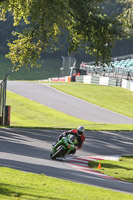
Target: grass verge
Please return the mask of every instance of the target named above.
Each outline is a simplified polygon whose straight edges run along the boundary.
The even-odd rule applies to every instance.
[[[129,125],[109,124],[105,124],[95,123],[80,119],[71,116],[55,110],[47,107],[38,103],[21,96],[14,93],[8,91],[7,94],[7,105],[11,105],[11,123],[10,125],[14,127],[29,127],[52,128],[73,128],[81,125],[85,126],[86,130],[133,130],[133,125]]]
[[[11,105],[11,126],[16,127],[43,128],[69,128],[74,128],[80,125],[81,125],[85,126],[86,130],[133,130],[133,125],[129,125],[109,124],[103,124],[95,123],[84,120],[79,119],[63,113],[47,107],[38,103],[21,96],[14,93],[8,91],[7,94],[7,105]]]
[[[84,100],[97,105],[111,110],[116,112],[133,118],[133,105],[132,101],[133,97],[133,92],[119,87],[104,86],[84,84],[80,83],[77,83],[73,84],[55,84],[51,86],[53,87],[60,90],[64,92],[80,98]]]
[[[108,200],[106,199],[112,200],[116,199],[119,200],[123,200],[127,199],[129,200],[133,198],[133,195],[127,194],[122,193],[109,190],[80,184],[72,182],[54,178],[48,177],[43,174],[40,175],[36,174],[20,172],[20,171],[8,168],[1,167],[0,170],[0,178],[1,176],[0,185],[0,199],[9,200],[27,200],[25,199],[31,200],[35,199],[40,200],[49,199],[64,200],[74,199],[72,200],[89,200],[87,199],[96,200]]]
[[[124,156],[119,159],[119,161],[102,160],[98,161],[92,161],[88,163],[89,167],[90,167],[103,173],[118,179],[130,182],[133,182],[133,155],[131,156]],[[101,169],[98,169],[99,162],[101,165]]]
[[[55,127],[60,128],[60,127],[65,128],[70,128],[74,126],[75,127],[79,126],[79,124],[82,124],[86,126],[93,125],[93,123],[70,116],[55,110],[47,107],[36,102],[16,94],[8,91],[7,94],[7,104],[11,106],[11,126],[15,126],[34,127],[51,127],[51,128]]]

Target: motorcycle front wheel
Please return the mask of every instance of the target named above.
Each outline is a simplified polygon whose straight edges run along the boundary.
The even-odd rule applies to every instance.
[[[56,157],[63,157],[64,153],[65,155],[66,149],[63,148],[63,146],[59,146],[55,151],[56,152],[52,155],[51,153],[51,158],[54,159],[56,159]]]

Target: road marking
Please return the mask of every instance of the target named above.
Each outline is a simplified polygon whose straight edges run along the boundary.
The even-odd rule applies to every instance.
[[[98,160],[101,161],[99,160],[104,160],[104,159],[96,157],[91,157],[83,156],[81,157],[69,157],[64,160],[67,162],[65,162],[67,165],[72,167],[83,172],[92,174],[100,176],[100,177],[110,179],[124,182],[129,184],[133,184],[133,183],[131,183],[124,181],[121,180],[107,175],[103,173],[93,169],[88,166],[88,164],[90,161],[94,161]]]
[[[100,160],[104,160],[100,158],[88,157],[73,157],[71,158],[66,158],[66,164],[78,170],[83,171],[87,173],[100,174],[101,176],[105,175],[100,172],[93,169],[88,166],[88,162],[91,161]],[[107,176],[106,174],[105,176]]]

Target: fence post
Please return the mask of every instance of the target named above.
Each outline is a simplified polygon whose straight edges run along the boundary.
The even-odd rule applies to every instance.
[[[1,85],[0,98],[0,116],[1,114],[0,119],[0,123],[1,125],[5,125],[5,116],[6,102],[6,96],[7,82],[8,75],[13,71],[9,70],[6,74],[4,79],[3,80],[0,84]]]
[[[2,113],[2,125],[5,125],[5,113],[6,99],[6,92],[7,82],[7,78],[8,76],[7,73],[3,81],[3,100]]]
[[[10,123],[10,118],[11,106],[5,106],[5,125],[8,125],[9,127]]]

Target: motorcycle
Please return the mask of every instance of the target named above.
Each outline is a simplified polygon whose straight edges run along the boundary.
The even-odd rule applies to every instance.
[[[50,155],[51,159],[55,159],[60,157],[64,157],[63,158],[67,155],[73,150],[75,149],[75,145],[78,143],[77,138],[73,135],[69,134],[68,136],[64,137],[62,137],[62,139],[58,141],[58,142],[53,145],[52,149],[52,153]]]

